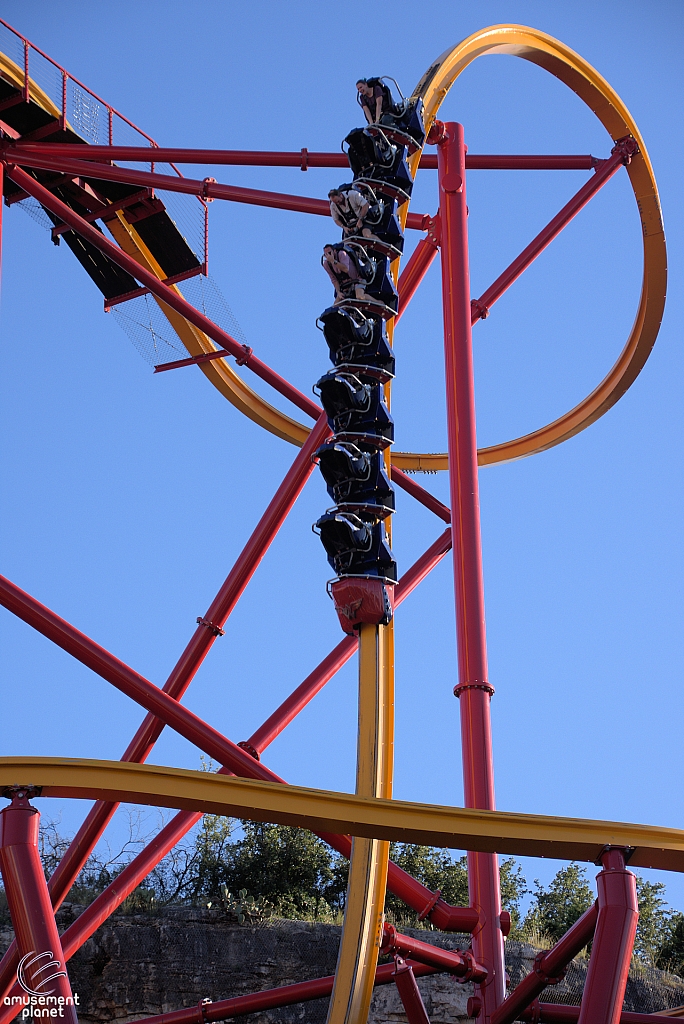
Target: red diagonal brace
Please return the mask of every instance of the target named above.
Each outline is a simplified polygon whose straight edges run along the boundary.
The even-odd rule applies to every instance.
[[[516,988],[494,1012],[491,1019],[491,1024],[510,1024],[519,1019],[520,1015],[546,987],[560,977],[569,963],[587,944],[594,934],[599,908],[594,904],[582,915],[551,950],[542,954],[535,962],[533,970],[520,982]]]
[[[473,302],[472,322],[487,316],[491,307],[511,285],[616,172],[629,159],[624,144],[617,143],[609,160],[604,160],[589,180],[483,294]]]
[[[202,815],[192,812],[178,812],[145,850],[136,856],[117,878],[64,933],[63,939],[65,956],[68,960],[74,953],[196,822]],[[439,898],[436,902],[432,894],[424,885],[390,862],[388,887],[417,911],[429,898],[435,904],[430,918],[439,927],[462,931],[470,931],[477,925],[478,913],[468,908],[452,907]],[[408,595],[447,552],[450,545],[450,532],[448,529],[401,579],[396,589],[398,604]],[[4,956],[1,971],[0,989],[4,993],[11,982],[17,958],[11,946]],[[345,856],[349,857],[351,845],[349,837],[320,833],[321,837]],[[0,579],[0,602],[5,603],[2,577]],[[309,689],[309,700],[319,691],[319,687]],[[352,654],[356,643],[350,638],[353,644],[347,656]],[[227,769],[222,769],[221,774],[233,774]],[[107,808],[115,805],[95,804]],[[7,606],[16,613],[16,607]],[[53,613],[47,613],[60,622]],[[278,779],[269,772],[267,776]],[[0,1022],[5,1019],[0,1013]],[[29,602],[34,600],[24,596]]]
[[[431,1024],[424,1005],[414,974],[412,966],[400,957],[396,955],[393,976],[394,980],[406,1013],[408,1024]]]
[[[112,261],[132,275],[155,295],[219,345],[237,357],[245,357],[245,365],[315,420],[321,413],[320,407],[294,387],[229,335],[196,309],[179,294],[164,284],[153,274],[142,267],[116,245],[105,238],[101,233],[49,192],[33,178],[14,165],[8,165],[7,171],[8,176],[52,213],[107,255]]]

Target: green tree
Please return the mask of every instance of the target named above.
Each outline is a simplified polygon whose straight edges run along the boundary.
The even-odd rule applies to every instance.
[[[665,885],[660,882],[653,883],[637,876],[636,882],[639,916],[634,947],[634,954],[641,961],[651,966],[655,965],[661,950],[670,936],[672,912],[664,898]]]
[[[658,968],[678,974],[684,978],[684,913],[674,913],[669,922],[669,933],[656,957],[655,964]]]
[[[533,931],[546,936],[554,942],[558,941],[571,926],[595,901],[595,895],[587,880],[585,869],[574,862],[558,871],[547,888],[535,879],[534,900],[525,918],[522,928],[523,933]]]
[[[325,917],[330,915],[331,909],[340,905],[346,885],[345,871],[334,871],[337,859],[320,839],[308,831],[293,827],[246,821],[242,823],[244,834],[243,838],[228,848],[222,881],[233,894],[245,888],[250,896],[263,897],[274,904],[277,913],[286,917]]]

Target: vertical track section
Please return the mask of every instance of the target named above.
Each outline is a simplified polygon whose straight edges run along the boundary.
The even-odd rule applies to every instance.
[[[389,855],[389,841],[353,838],[345,916],[334,986],[328,1016],[328,1024],[365,1024],[369,1010],[382,934],[383,914]],[[356,794],[369,798],[392,798],[394,717],[394,638],[392,621],[387,625],[362,624],[360,628],[359,669],[358,742]]]

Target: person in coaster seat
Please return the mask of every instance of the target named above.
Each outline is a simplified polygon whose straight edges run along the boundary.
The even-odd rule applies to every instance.
[[[343,237],[363,235],[363,237],[377,241],[379,240],[364,223],[370,211],[370,202],[357,189],[349,189],[345,191],[338,189],[331,189],[328,194],[331,215],[335,224],[343,230]]]
[[[344,248],[328,244],[324,246],[322,264],[329,276],[335,289],[335,295],[334,306],[347,299],[371,299],[366,293],[356,265],[354,260]]]
[[[358,101],[362,107],[368,124],[379,123],[382,115],[394,113],[394,106],[389,88],[379,78],[363,79],[358,80],[356,84]]]

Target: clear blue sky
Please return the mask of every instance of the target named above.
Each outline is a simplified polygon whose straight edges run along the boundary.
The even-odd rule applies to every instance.
[[[592,63],[620,94],[643,133],[661,191],[671,271],[666,317],[653,355],[631,390],[601,421],[564,445],[530,459],[480,472],[498,806],[502,809],[682,826],[682,475],[681,4],[672,0],[551,3],[533,0],[398,1],[357,11],[329,2],[182,4],[120,0],[116,8],[73,0],[58,4],[0,2],[2,16],[163,144],[233,148],[334,150],[358,120],[353,83],[360,75],[393,74],[408,91],[439,52],[478,28],[500,22],[522,22],[555,35]],[[4,217],[1,361],[2,558],[0,571],[161,686],[296,452],[242,418],[194,368],[154,377],[65,246],[54,248],[40,226],[15,208]],[[639,220],[626,176],[619,174],[475,329],[479,443],[514,437],[552,419],[589,392],[612,364],[627,337],[638,301],[641,267]],[[184,701],[235,741],[246,738],[339,640],[339,627],[324,588],[330,569],[310,526],[329,502],[319,476],[313,477]],[[324,219],[215,202],[211,208],[211,271],[256,352],[306,392],[329,364],[314,319],[329,302],[329,286],[317,262],[331,229]],[[448,557],[397,613],[397,797],[460,804],[461,783],[451,568]],[[3,752],[119,758],[142,715],[130,701],[3,610]],[[487,57],[468,69],[448,98],[442,117],[463,121],[470,152],[573,152],[607,156],[611,140],[578,99],[540,69],[511,57]],[[468,180],[473,294],[480,293],[587,178],[586,172],[471,172]],[[394,408],[399,449],[445,449],[439,271],[436,263],[397,332]],[[336,789],[353,788],[356,674],[352,664],[338,675],[265,755],[265,762],[292,782]],[[342,176],[336,171],[205,169],[219,180],[322,197]],[[402,572],[441,531],[439,522],[399,493],[394,550]],[[199,752],[166,729],[150,760],[198,768]],[[421,172],[412,209],[432,213],[437,203],[434,172]],[[684,909],[683,879],[664,875],[672,902]],[[527,877],[549,878],[557,864],[525,861]],[[75,828],[86,805],[63,807],[64,830]],[[446,500],[447,478],[417,478]]]

